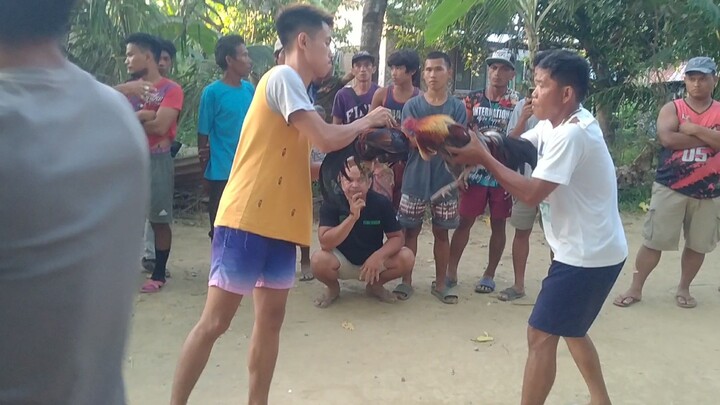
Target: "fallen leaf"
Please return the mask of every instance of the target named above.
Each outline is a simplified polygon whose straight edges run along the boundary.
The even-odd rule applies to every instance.
[[[483,343],[490,342],[494,341],[494,338],[490,336],[487,332],[484,332],[484,334],[473,339],[470,340],[479,343]]]
[[[646,202],[641,202],[639,205],[639,209],[640,207],[643,211],[644,212],[648,212],[649,208],[649,204]]]
[[[342,323],[342,327],[347,330],[352,331],[354,330],[354,326],[351,322],[347,321],[343,321]]]

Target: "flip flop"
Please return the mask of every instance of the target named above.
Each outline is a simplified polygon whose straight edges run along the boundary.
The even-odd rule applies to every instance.
[[[159,292],[162,287],[166,284],[166,282],[149,279],[147,280],[146,280],[141,288],[140,292],[143,293],[155,293]]]
[[[393,295],[394,294],[397,296],[398,300],[404,301],[407,300],[413,295],[414,291],[413,287],[409,285],[404,283],[401,283],[397,285],[393,291]]]
[[[692,296],[688,297],[685,297],[677,294],[675,298],[677,306],[687,309],[695,308],[697,305],[697,301]]]
[[[446,285],[442,292],[436,290],[436,283],[434,280],[431,285],[431,291],[432,295],[439,299],[442,302],[446,304],[458,304],[458,295],[456,291],[456,286],[450,287]]]
[[[507,302],[512,301],[525,297],[526,294],[524,292],[520,292],[516,291],[513,287],[509,287],[504,290],[498,294],[498,298],[499,300]]]
[[[310,265],[301,265],[301,276],[299,277],[299,281],[304,282],[306,282],[314,280],[315,278],[310,267]]]
[[[626,308],[631,306],[642,301],[640,300],[642,299],[631,296],[619,295],[613,302],[613,304],[619,307]]]
[[[496,285],[493,279],[487,277],[483,277],[478,283],[475,287],[475,292],[477,293],[486,294],[491,293],[495,291]]]

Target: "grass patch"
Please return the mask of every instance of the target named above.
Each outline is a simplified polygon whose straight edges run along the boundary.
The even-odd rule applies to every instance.
[[[651,185],[622,190],[618,190],[618,198],[619,208],[621,212],[630,213],[640,213],[644,212],[640,205],[642,203],[649,203],[651,192]]]

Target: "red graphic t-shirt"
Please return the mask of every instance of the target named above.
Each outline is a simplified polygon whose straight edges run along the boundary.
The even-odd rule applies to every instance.
[[[161,107],[174,109],[181,111],[183,106],[184,96],[181,86],[167,78],[163,78],[154,84],[157,91],[150,94],[146,101],[138,97],[127,97],[136,112],[142,110],[158,111]],[[166,134],[148,134],[147,136],[151,152],[155,151],[159,148],[169,150],[170,145],[176,136],[177,128],[177,122],[173,122]],[[162,141],[169,138],[169,142]]]
[[[720,153],[707,146],[680,150],[672,150],[662,147],[659,157],[659,163],[656,174],[656,181],[661,184],[689,197],[700,199],[708,199],[720,197]],[[701,113],[695,112],[683,99],[674,101],[679,122],[682,123],[688,120],[693,123],[711,129],[720,130],[720,102],[714,101],[708,109]]]

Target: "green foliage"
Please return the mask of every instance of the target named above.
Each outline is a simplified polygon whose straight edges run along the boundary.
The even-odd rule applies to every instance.
[[[133,32],[147,32],[173,41],[179,51],[170,77],[183,87],[185,100],[179,123],[178,139],[184,143],[196,144],[196,129],[199,100],[204,87],[221,75],[214,62],[214,47],[219,36],[234,33],[242,34],[248,44],[266,44],[247,46],[254,64],[251,80],[256,82],[274,63],[272,49],[276,36],[272,18],[282,6],[297,2],[293,0],[85,0],[80,3],[78,12],[71,22],[71,29],[65,41],[65,48],[70,60],[92,74],[100,81],[109,85],[121,84],[126,78],[124,39]],[[334,13],[341,6],[357,6],[355,0],[314,0],[310,1]],[[335,43],[340,44],[345,43],[350,26],[335,31]]]

